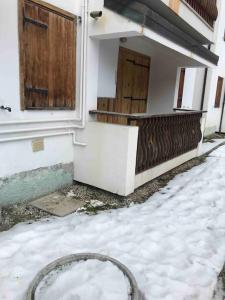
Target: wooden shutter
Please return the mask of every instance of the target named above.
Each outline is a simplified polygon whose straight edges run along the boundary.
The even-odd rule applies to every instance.
[[[180,5],[180,2],[182,1],[178,0],[170,0],[169,2],[169,6],[172,10],[178,14]]]
[[[123,48],[121,46],[119,53],[118,67],[117,84],[117,99],[115,103],[115,111],[122,113],[146,113],[148,94],[149,81],[150,67],[150,57],[143,55],[129,49]]]
[[[118,63],[117,80],[117,99],[115,105],[115,110],[116,112],[125,113],[130,113],[130,109],[132,97],[133,85],[133,59],[134,59],[133,55],[131,51],[126,51],[126,49],[124,48],[120,48],[119,55]]]
[[[184,87],[185,74],[185,70],[183,67],[180,72],[179,88],[178,93],[177,108],[181,108],[182,106],[183,93]]]
[[[75,77],[76,61],[75,57],[76,53],[76,17],[57,8],[38,0],[20,0],[20,25],[21,79],[22,109],[74,109],[75,105]]]
[[[218,77],[217,87],[215,101],[215,108],[219,108],[220,106],[221,97],[222,93],[223,81],[224,79],[222,77]]]
[[[131,109],[131,113],[145,113],[147,108],[148,92],[149,88],[149,84],[150,62],[150,58],[146,57],[142,55],[135,55],[135,58],[133,64],[133,71],[134,75],[133,82],[132,103]]]

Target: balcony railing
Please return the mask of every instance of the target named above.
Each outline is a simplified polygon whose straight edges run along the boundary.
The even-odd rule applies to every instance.
[[[218,14],[217,6],[216,2],[218,1],[214,0],[183,0],[187,3],[196,11],[198,15],[200,15],[212,28],[213,26],[215,21],[216,21]]]
[[[123,114],[112,112],[108,112],[95,110],[89,112],[93,115],[96,115],[98,120],[109,123],[119,123],[120,117],[124,120],[123,124],[128,125],[138,126],[139,130],[137,150],[136,167],[136,175],[160,164],[197,148],[202,137],[201,128],[201,122],[202,112],[194,112],[194,111],[182,113],[183,112],[164,115],[135,115]]]
[[[136,175],[160,164],[197,148],[202,137],[200,120],[202,116],[202,112],[191,112],[189,113],[181,113],[165,115],[152,116],[134,119],[128,118],[128,123],[138,126],[139,130],[136,165]]]

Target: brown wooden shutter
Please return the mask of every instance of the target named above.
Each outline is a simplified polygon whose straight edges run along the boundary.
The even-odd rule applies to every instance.
[[[148,58],[142,55],[136,55],[133,64],[134,74],[133,83],[132,102],[131,113],[146,113],[148,95],[149,87],[150,62],[150,58]]]
[[[184,88],[185,72],[185,68],[182,68],[180,72],[180,76],[179,87],[178,93],[177,108],[181,108],[182,106],[183,92]]]
[[[21,65],[21,84],[23,100],[23,109],[73,109],[75,106],[75,78],[76,60],[75,56],[76,52],[76,17],[52,6],[48,4],[45,5],[40,1],[21,0],[22,28],[20,37],[21,41]]]
[[[217,87],[215,101],[215,108],[219,108],[220,106],[221,97],[222,93],[223,81],[224,79],[222,77],[218,77]]]
[[[169,2],[169,6],[172,10],[178,14],[180,5],[180,2],[182,1],[178,0],[170,0]]]
[[[129,49],[121,47],[119,53],[118,67],[117,84],[117,99],[115,102],[115,111],[122,113],[146,113],[148,94],[149,81],[150,65],[150,57],[143,55]]]

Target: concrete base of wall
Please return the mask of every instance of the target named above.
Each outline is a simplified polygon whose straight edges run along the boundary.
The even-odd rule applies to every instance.
[[[206,137],[210,135],[215,133],[217,130],[216,126],[211,126],[213,127],[206,127],[204,131],[204,137]]]
[[[4,206],[21,202],[29,201],[42,196],[46,195],[55,191],[61,188],[72,184],[74,175],[73,174],[74,167],[72,162],[68,164],[61,164],[20,173],[14,175],[6,178],[0,178],[0,206]]]
[[[193,158],[198,156],[198,149],[194,149],[196,150],[191,151],[173,159],[159,165],[135,176],[135,189],[152,180],[173,169],[184,163],[189,160],[193,159]]]

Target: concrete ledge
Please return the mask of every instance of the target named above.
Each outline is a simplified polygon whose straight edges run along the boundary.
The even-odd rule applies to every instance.
[[[85,135],[83,138],[89,142],[86,148],[76,147],[75,150],[75,175],[74,179],[79,182],[94,186],[99,188],[122,196],[126,196],[130,194],[134,191],[135,167],[136,163],[136,157],[138,134],[138,127],[96,122],[89,122],[86,127]]]
[[[204,133],[204,137],[206,137],[210,135],[215,133],[217,128],[215,127],[217,126],[214,126],[210,127],[205,127]]]
[[[182,155],[168,161],[146,171],[139,174],[135,176],[135,188],[137,188],[146,183],[154,179],[171,170],[186,162],[187,161],[192,159],[198,156],[198,148],[194,150],[186,153]]]
[[[60,164],[44,168],[33,170],[26,172],[19,173],[9,177],[4,178],[0,178],[0,206],[4,206],[21,202],[29,201],[34,199],[48,194],[68,185],[71,185],[73,181],[73,162],[68,164]]]

